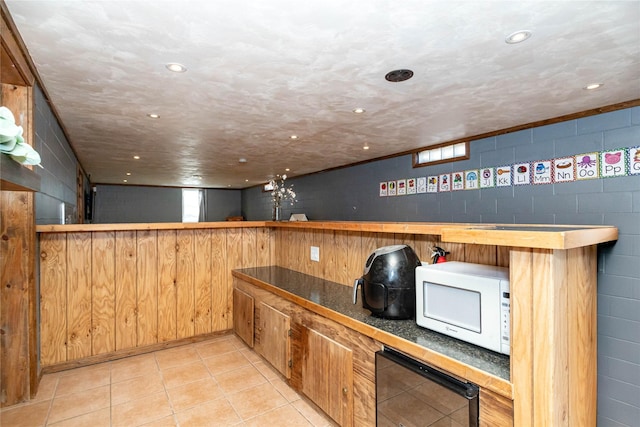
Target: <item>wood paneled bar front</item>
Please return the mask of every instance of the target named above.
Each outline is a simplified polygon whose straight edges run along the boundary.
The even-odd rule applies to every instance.
[[[117,358],[201,338],[232,329],[233,268],[276,265],[349,286],[359,277],[368,254],[376,248],[392,244],[409,244],[424,263],[430,259],[433,246],[441,246],[450,252],[449,259],[510,267],[512,340],[510,386],[501,397],[512,401],[514,426],[543,426],[596,425],[596,306],[597,244],[617,240],[617,228],[605,226],[341,222],[255,222],[64,225],[36,226],[40,241],[40,301],[41,364],[50,371]],[[319,247],[320,261],[310,261],[310,246]],[[432,359],[428,350],[412,354],[427,363]]]
[[[202,339],[211,334],[232,329],[232,269],[249,266],[268,265],[272,263],[273,229],[264,226],[264,222],[200,223],[198,224],[136,224],[38,226],[40,249],[40,362],[47,372],[153,350],[157,348],[180,344],[185,340]]]

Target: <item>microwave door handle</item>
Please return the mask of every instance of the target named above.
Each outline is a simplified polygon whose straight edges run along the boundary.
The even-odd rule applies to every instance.
[[[355,305],[357,302],[357,294],[358,288],[361,284],[362,286],[362,278],[355,280],[353,288],[353,304]]]

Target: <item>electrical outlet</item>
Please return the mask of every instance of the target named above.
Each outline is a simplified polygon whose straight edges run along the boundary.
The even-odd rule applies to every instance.
[[[310,257],[311,261],[314,261],[319,262],[320,255],[319,254],[319,247],[313,246],[311,246],[310,251]]]

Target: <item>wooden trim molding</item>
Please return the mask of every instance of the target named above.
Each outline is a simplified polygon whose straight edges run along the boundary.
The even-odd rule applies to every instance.
[[[40,225],[35,228],[38,233],[82,232],[101,231],[131,231],[148,230],[242,228],[264,227],[285,230],[307,230],[372,233],[430,235],[437,236],[444,242],[451,244],[476,244],[554,249],[567,249],[617,240],[618,228],[611,226],[560,225],[471,224],[451,223],[399,222],[360,222],[338,221],[297,221],[293,222],[283,221],[279,222],[265,221],[227,221],[225,222],[176,223],[96,224]]]
[[[235,228],[247,228],[264,227],[268,224],[264,221],[227,221],[225,222],[211,222],[189,223],[135,223],[101,224],[94,224],[40,225],[36,226],[36,232],[41,233],[56,233],[79,232],[108,231],[130,231],[153,230],[181,230]]]
[[[29,56],[25,54],[26,50],[13,22],[6,8],[6,5],[3,0],[0,4],[1,27],[0,31],[2,48],[3,48],[15,67],[16,71],[24,82],[23,86],[33,86],[35,82],[35,77]]]
[[[118,360],[123,358],[159,351],[164,350],[189,344],[201,342],[217,337],[232,334],[232,329],[214,332],[192,337],[185,338],[177,340],[159,343],[133,348],[129,348],[117,351],[107,354],[92,356],[82,359],[59,363],[53,365],[47,366],[42,369],[42,374],[49,374],[105,362]]]

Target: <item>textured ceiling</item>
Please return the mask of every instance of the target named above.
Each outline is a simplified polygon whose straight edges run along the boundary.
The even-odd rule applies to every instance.
[[[425,146],[640,98],[640,1],[502,1],[351,0],[83,1],[26,1],[5,1],[81,162],[93,182],[156,185],[242,188],[261,183],[289,168],[291,177],[393,154]],[[399,67],[414,70],[414,78],[400,83],[386,82],[384,74]],[[532,30],[533,36],[521,44],[505,44],[504,37],[517,30]],[[164,66],[170,62],[183,63],[189,71],[171,74]],[[587,91],[582,88],[592,82],[605,83],[599,90]],[[358,116],[351,111],[358,106],[367,110]],[[147,113],[159,113],[160,119],[149,119]]]

